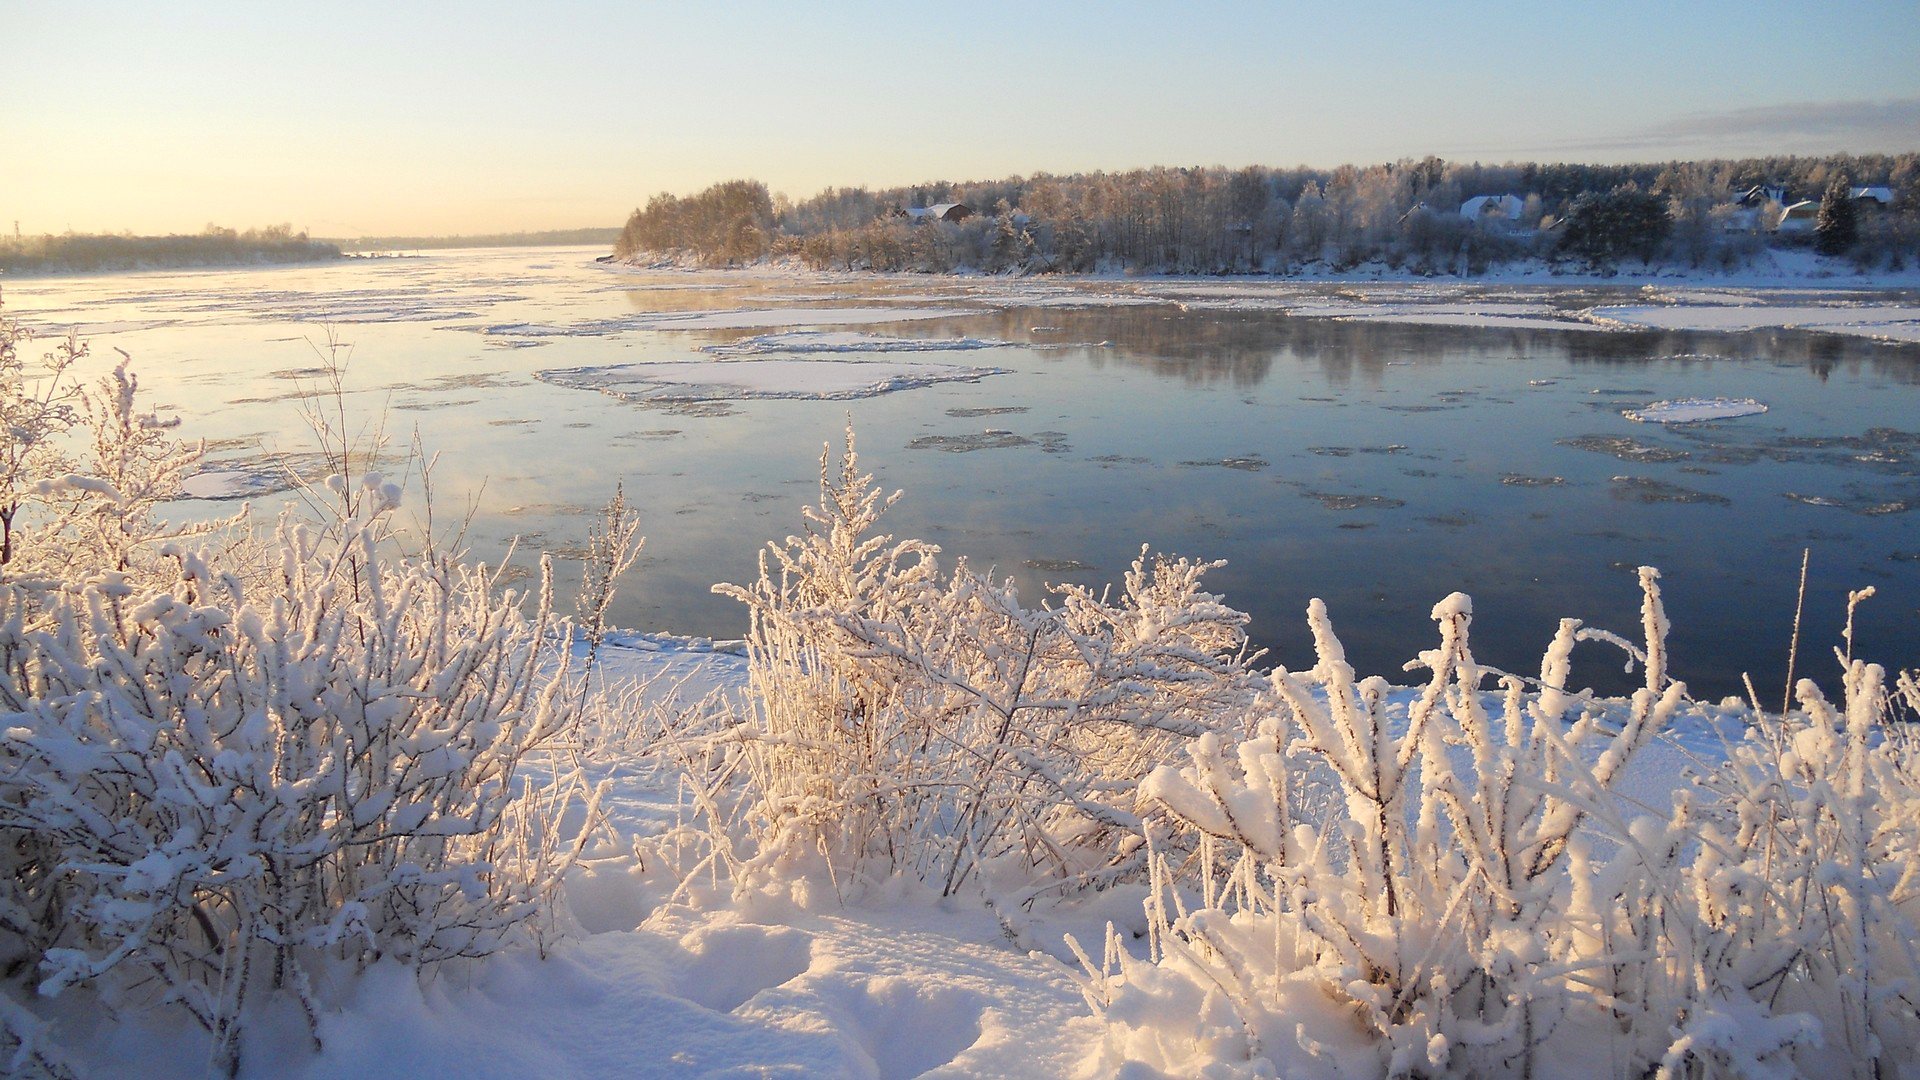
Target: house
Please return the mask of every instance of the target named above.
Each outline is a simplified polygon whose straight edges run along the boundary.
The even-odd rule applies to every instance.
[[[941,203],[926,208],[926,215],[932,219],[950,222],[958,222],[975,215],[975,211],[964,203]]]
[[[1861,186],[1850,188],[1850,195],[1856,207],[1878,211],[1890,209],[1894,201],[1894,194],[1889,186]]]
[[[975,215],[975,211],[964,203],[944,203],[926,207],[895,208],[893,216],[905,216],[912,224],[918,224],[924,221],[935,220],[950,222],[958,222]]]
[[[1524,201],[1518,196],[1510,194],[1477,196],[1464,201],[1459,212],[1463,218],[1475,221],[1494,221],[1511,222],[1518,221],[1523,211]]]
[[[1760,208],[1770,202],[1784,204],[1788,196],[1785,186],[1771,185],[1755,185],[1737,197],[1736,204],[1743,207]]]
[[[1786,207],[1775,229],[1777,233],[1791,234],[1811,232],[1816,225],[1820,204],[1818,200],[1803,200]]]

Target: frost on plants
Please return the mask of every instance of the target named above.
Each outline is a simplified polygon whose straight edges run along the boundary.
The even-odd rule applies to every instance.
[[[1467,646],[1471,604],[1457,593],[1434,608],[1441,643],[1408,666],[1430,672],[1426,686],[1398,693],[1380,678],[1356,679],[1319,601],[1309,611],[1320,662],[1305,674],[1275,670],[1256,733],[1239,740],[1209,733],[1148,777],[1143,791],[1198,841],[1187,857],[1155,856],[1147,957],[1135,958],[1111,930],[1102,962],[1082,954],[1084,994],[1110,1026],[1096,1060],[1111,1068],[1132,1060],[1180,1075],[1220,1062],[1292,1076],[1797,1076],[1816,1066],[1878,1076],[1920,1047],[1915,1005],[1915,770],[1910,736],[1879,727],[1889,705],[1880,668],[1843,657],[1845,705],[1830,706],[1810,681],[1800,684],[1801,711],[1761,721],[1696,792],[1680,791],[1668,816],[1634,804],[1617,787],[1631,760],[1686,703],[1684,686],[1666,676],[1666,624],[1655,571],[1642,567],[1643,644],[1563,621],[1534,680],[1480,666]],[[1598,639],[1624,647],[1647,677],[1622,710],[1568,689],[1574,643]]]
[[[520,937],[564,868],[547,800],[526,801],[528,755],[571,723],[578,704],[555,652],[546,602],[530,616],[478,566],[396,553],[389,524],[401,490],[377,474],[331,478],[340,513],[283,516],[267,546],[247,543],[236,523],[182,530],[152,517],[194,460],[134,407],[136,383],[121,366],[71,419],[93,432],[92,460],[72,462],[56,451],[17,454],[9,477],[11,555],[0,572],[0,964],[46,997],[81,992],[114,1009],[176,1008],[213,1033],[217,1067],[238,1070],[243,1016],[272,996],[298,1003],[313,1024],[328,975],[386,960],[416,968],[487,954]],[[8,352],[0,387],[8,413],[48,427],[56,393],[21,380],[11,327],[0,326]],[[29,1018],[6,998],[0,1030],[16,1067],[60,1071]]]
[[[1117,600],[1072,587],[1058,589],[1059,606],[1026,609],[1009,583],[961,566],[943,574],[932,545],[875,533],[880,514],[892,503],[858,467],[850,431],[837,471],[823,454],[820,506],[806,511],[807,533],[768,547],[755,585],[716,587],[748,605],[753,713],[729,733],[748,783],[742,819],[757,838],[756,867],[816,857],[838,885],[904,873],[952,893],[1004,876],[1015,904],[1056,888],[1097,884],[1141,869],[1139,781],[1187,740],[1244,711],[1254,696],[1242,616],[1200,588],[1209,564],[1141,555]]]

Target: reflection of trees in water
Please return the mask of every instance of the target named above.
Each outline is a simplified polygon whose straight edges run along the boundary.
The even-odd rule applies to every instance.
[[[1428,365],[1452,356],[1464,359],[1564,355],[1571,364],[1635,366],[1761,361],[1801,364],[1822,380],[1834,373],[1869,374],[1903,384],[1920,384],[1920,347],[1807,331],[1766,330],[1735,333],[1700,331],[1604,332],[1503,327],[1465,327],[1291,317],[1277,311],[1181,311],[1171,305],[1137,307],[1014,309],[996,313],[1003,338],[1014,340],[1109,342],[1109,348],[1088,354],[1096,366],[1108,357],[1195,385],[1257,386],[1280,360],[1317,368],[1332,385],[1381,385],[1393,365]],[[1046,335],[1029,335],[1032,326],[1059,327]],[[1622,299],[1597,293],[1581,298],[1596,302]]]
[[[1424,366],[1455,359],[1564,355],[1572,365],[1631,366],[1759,361],[1801,364],[1817,376],[1868,373],[1904,384],[1920,384],[1920,348],[1830,334],[1776,329],[1736,333],[1697,331],[1604,332],[1503,327],[1464,327],[1289,316],[1277,310],[1182,310],[1172,303],[1133,306],[1015,307],[980,311],[960,319],[920,321],[865,327],[870,332],[911,337],[964,335],[1063,347],[1059,352],[1099,367],[1115,361],[1193,386],[1227,385],[1246,389],[1264,383],[1278,362],[1318,371],[1331,386],[1382,386],[1395,365]],[[724,282],[729,288],[712,288],[702,279],[676,275],[641,282],[675,287],[629,290],[624,297],[633,309],[669,312],[870,301],[899,302],[902,288],[930,306],[970,306],[982,298],[948,280],[817,283],[782,279]],[[1639,292],[1601,286],[1553,293],[1544,298],[1562,309],[1634,301]],[[1511,300],[1502,287],[1462,287],[1459,299]],[[771,332],[761,328],[710,332],[702,341],[724,341]],[[1069,348],[1105,342],[1102,348]]]
[[[1620,337],[1590,332],[1519,328],[1455,327],[1287,316],[1279,311],[1182,311],[1171,306],[1075,308],[1014,308],[967,319],[968,330],[1014,341],[1060,344],[1106,342],[1106,348],[1075,351],[1096,368],[1115,361],[1194,385],[1256,386],[1267,379],[1277,363],[1290,363],[1304,371],[1316,371],[1332,386],[1385,384],[1394,365],[1429,366],[1451,358],[1472,360],[1556,354],[1594,337],[1611,338],[1622,362],[1644,361],[1644,336]]]

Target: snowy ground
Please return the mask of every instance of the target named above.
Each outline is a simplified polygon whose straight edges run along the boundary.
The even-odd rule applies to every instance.
[[[443,972],[423,987],[403,970],[374,968],[322,1019],[323,1054],[307,1051],[290,1021],[248,1048],[248,1076],[327,1078],[445,1077],[490,1078],[716,1077],[989,1078],[1085,1076],[1102,1031],[1070,977],[1065,935],[1097,943],[1109,921],[1130,937],[1145,933],[1140,889],[1119,889],[1077,905],[1013,914],[1005,924],[975,901],[943,901],[922,885],[897,882],[844,903],[818,885],[740,898],[696,887],[676,905],[663,905],[660,882],[628,850],[632,840],[657,834],[681,816],[674,771],[605,757],[588,763],[592,775],[612,782],[605,810],[620,843],[605,845],[568,882],[563,936],[545,959],[525,949],[466,970]],[[602,653],[601,668],[612,690],[645,684],[652,699],[686,701],[745,690],[746,667],[737,643],[615,632]],[[207,1041],[195,1030],[93,1018],[66,1020],[90,1076],[158,1078],[204,1076]],[[1720,758],[1728,713],[1706,709],[1642,755],[1620,790],[1624,803],[1663,813],[1686,770]]]

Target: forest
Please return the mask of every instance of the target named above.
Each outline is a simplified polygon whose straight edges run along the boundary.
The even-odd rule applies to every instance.
[[[1627,260],[1697,268],[1742,266],[1772,246],[1811,246],[1868,267],[1904,268],[1920,255],[1920,152],[1897,155],[1786,157],[1620,165],[1457,163],[1434,158],[1331,169],[1250,167],[1164,168],[924,184],[882,189],[832,188],[795,202],[752,180],[728,181],[687,197],[661,193],[633,212],[615,244],[616,257],[736,267],[766,260],[795,261],[815,269],[986,273],[1127,272],[1202,274],[1336,272],[1371,264],[1421,274],[1472,275],[1526,259],[1603,271]],[[1815,229],[1781,225],[1788,207],[1802,202],[1829,208]],[[1829,196],[1883,188],[1885,199]],[[935,217],[924,209],[951,204],[964,208]]]
[[[0,237],[0,270],[11,273],[115,270],[309,262],[341,258],[342,250],[334,243],[313,239],[285,224],[241,231],[211,223],[201,233],[143,237],[129,234],[66,234]]]

